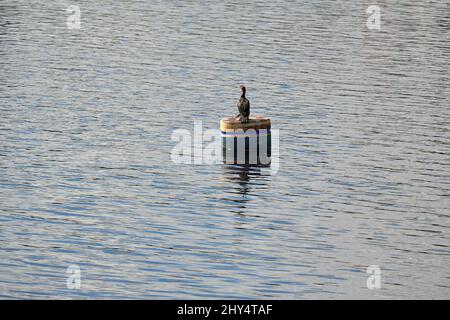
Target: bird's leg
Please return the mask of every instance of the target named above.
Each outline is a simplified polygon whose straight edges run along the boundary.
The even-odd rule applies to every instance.
[[[248,123],[249,119],[248,117],[243,116],[240,118],[240,122],[243,123]]]

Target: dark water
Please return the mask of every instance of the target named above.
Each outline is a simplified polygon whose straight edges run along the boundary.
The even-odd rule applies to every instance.
[[[448,298],[450,294],[450,85],[449,1],[370,2],[318,1],[76,1],[81,10],[81,30],[66,28],[68,1],[6,1],[0,2],[0,298],[297,298]],[[226,165],[178,165],[171,162],[172,132],[176,129],[193,130],[194,121],[202,121],[204,128],[217,128],[220,117],[234,115],[239,84],[246,84],[253,112],[271,117],[275,128],[280,129],[280,170],[275,173],[268,168],[249,168]],[[372,3],[381,6],[381,31],[366,29],[367,8]],[[381,267],[381,290],[369,290],[366,286],[368,265]],[[66,288],[68,265],[81,267],[81,289]]]

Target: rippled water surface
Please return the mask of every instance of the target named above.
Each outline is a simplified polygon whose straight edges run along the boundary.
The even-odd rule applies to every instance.
[[[381,8],[381,31],[366,29],[368,1],[76,1],[81,10],[81,30],[66,28],[68,1],[0,1],[0,298],[364,298],[449,298],[450,294],[450,71],[450,1],[377,1]],[[202,121],[204,129],[218,128],[219,118],[236,114],[235,106],[239,84],[246,84],[253,112],[271,117],[275,128],[280,129],[280,170],[233,166],[173,164],[170,155],[175,143],[170,139],[174,129],[193,130],[194,120]],[[368,265],[381,267],[381,290],[369,290],[366,286]],[[66,288],[68,265],[81,267],[81,290]]]

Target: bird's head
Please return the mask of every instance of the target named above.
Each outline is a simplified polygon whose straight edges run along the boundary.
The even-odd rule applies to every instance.
[[[246,87],[242,85],[241,84],[240,89],[241,92],[244,96],[246,92]]]

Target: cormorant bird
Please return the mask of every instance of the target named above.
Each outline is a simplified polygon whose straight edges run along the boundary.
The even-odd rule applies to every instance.
[[[237,107],[239,111],[239,113],[236,117],[240,120],[241,123],[247,123],[249,119],[250,109],[250,104],[249,100],[245,97],[246,90],[245,86],[241,85],[240,87],[241,95],[237,102]]]

